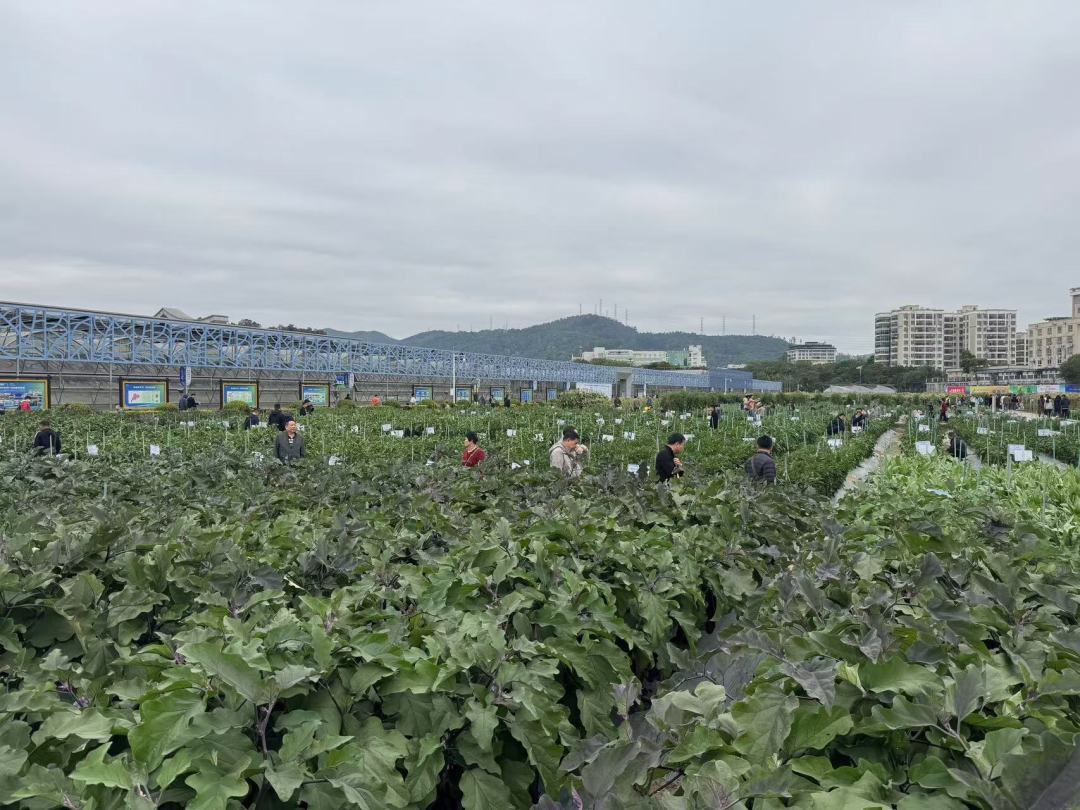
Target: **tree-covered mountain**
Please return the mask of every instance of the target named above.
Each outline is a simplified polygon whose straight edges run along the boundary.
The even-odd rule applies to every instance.
[[[464,332],[428,331],[397,341],[387,338],[385,342],[399,342],[406,345],[558,360],[565,360],[597,346],[643,350],[684,350],[691,344],[701,344],[708,365],[712,367],[758,360],[772,360],[782,356],[788,345],[786,341],[776,337],[737,335],[718,336],[679,332],[653,333],[643,332],[609,318],[595,315],[580,315],[519,329],[499,329]],[[327,330],[328,334],[372,340],[371,333],[349,333]]]

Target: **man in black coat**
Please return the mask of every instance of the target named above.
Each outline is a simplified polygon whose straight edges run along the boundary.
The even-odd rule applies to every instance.
[[[658,481],[662,483],[683,475],[682,462],[677,457],[684,449],[686,439],[682,434],[676,433],[670,436],[665,447],[656,455],[655,465]]]
[[[33,445],[34,453],[55,455],[61,453],[61,442],[59,434],[52,429],[49,421],[45,420],[40,423],[40,429],[34,437]]]
[[[282,410],[280,403],[275,403],[274,407],[268,417],[268,426],[272,428],[275,427],[280,431],[284,430],[287,423],[284,419],[285,415]]]

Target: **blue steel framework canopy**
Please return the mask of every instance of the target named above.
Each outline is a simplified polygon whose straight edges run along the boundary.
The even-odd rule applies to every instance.
[[[527,380],[558,383],[613,383],[628,379],[632,385],[723,390],[749,390],[755,382],[749,373],[725,369],[701,373],[606,367],[571,362],[471,353],[368,342],[308,333],[222,325],[4,302],[0,302],[0,361],[91,363],[125,366],[164,366],[257,371],[319,373],[353,372],[358,375],[457,379],[463,382],[474,380]]]

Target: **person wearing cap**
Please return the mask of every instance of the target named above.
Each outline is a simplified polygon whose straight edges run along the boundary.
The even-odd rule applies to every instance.
[[[550,466],[558,470],[568,477],[573,478],[580,477],[584,468],[584,463],[588,456],[588,448],[580,442],[580,437],[577,431],[571,427],[564,428],[562,439],[550,448],[549,453]]]
[[[260,416],[257,409],[252,409],[248,416],[246,418],[243,425],[243,429],[247,430],[260,424]]]
[[[776,466],[772,454],[774,440],[769,435],[762,435],[757,440],[757,450],[747,461],[745,467],[748,478],[751,482],[773,484],[776,480]]]
[[[684,449],[686,440],[684,434],[674,433],[668,439],[666,446],[660,450],[655,459],[655,465],[658,481],[662,483],[669,481],[673,478],[682,476],[684,472],[682,463],[678,456]]]

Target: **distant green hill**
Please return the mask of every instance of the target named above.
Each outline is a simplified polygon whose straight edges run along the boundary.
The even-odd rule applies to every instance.
[[[468,332],[428,331],[397,341],[406,345],[557,360],[569,360],[572,356],[595,347],[666,350],[686,349],[690,344],[701,344],[709,367],[763,360],[773,360],[782,356],[789,344],[776,337],[736,335],[723,336],[694,334],[685,332],[645,333],[606,317],[594,315],[580,315],[519,329],[499,329]],[[372,340],[371,333],[350,333],[326,330],[328,334]]]

